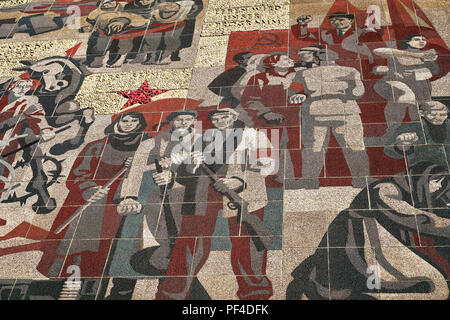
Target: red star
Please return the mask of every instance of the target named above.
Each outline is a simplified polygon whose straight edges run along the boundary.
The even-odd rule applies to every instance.
[[[168,91],[169,90],[165,90],[149,89],[149,87],[147,81],[144,81],[143,83],[137,90],[133,91],[119,91],[116,93],[130,99],[124,104],[124,106],[120,109],[123,109],[136,104],[145,104],[151,101],[151,97],[161,94]]]

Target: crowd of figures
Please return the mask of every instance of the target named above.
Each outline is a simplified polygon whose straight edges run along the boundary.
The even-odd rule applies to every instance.
[[[180,1],[164,0],[135,0],[131,1],[101,0],[97,1],[83,0],[71,2],[57,3],[38,2],[17,7],[11,7],[4,9],[0,9],[0,38],[12,38],[15,34],[24,33],[34,36],[56,31],[66,28],[76,32],[89,34],[86,52],[86,58],[82,63],[88,67],[95,69],[103,67],[119,68],[125,63],[143,64],[144,65],[161,64],[163,59],[170,57],[170,61],[180,61],[180,50],[191,47],[195,30],[196,16],[203,10],[203,0],[184,0]]]
[[[317,250],[294,270],[286,294],[287,299],[324,299],[373,298],[367,283],[369,265],[364,252],[368,247],[376,248],[376,262],[397,280],[381,282],[378,292],[397,293],[432,292],[436,289],[432,280],[423,276],[408,276],[388,262],[380,246],[380,227],[432,266],[448,281],[450,276],[448,211],[450,202],[449,169],[450,127],[445,99],[431,96],[431,79],[448,73],[439,62],[439,53],[448,52],[447,48],[427,48],[427,39],[422,33],[407,33],[394,45],[384,41],[380,29],[355,28],[355,15],[343,12],[335,12],[327,16],[333,28],[316,31],[308,28],[309,16],[300,16],[291,33],[306,44],[297,49],[300,60],[294,61],[287,52],[269,50],[265,53],[241,52],[232,57],[236,65],[217,76],[207,87],[222,98],[218,108],[186,108],[164,113],[164,122],[152,123],[144,105],[113,116],[100,139],[85,143],[85,137],[95,120],[91,109],[81,109],[75,97],[85,77],[78,62],[70,57],[54,57],[26,64],[23,77],[4,82],[1,104],[2,172],[2,202],[30,201],[36,214],[47,214],[59,210],[39,250],[44,252],[36,269],[51,280],[30,282],[24,297],[47,296],[58,298],[75,265],[80,270],[81,281],[75,291],[80,299],[131,299],[139,277],[158,277],[156,299],[209,299],[209,294],[197,277],[209,256],[220,219],[225,220],[231,248],[230,259],[238,286],[237,297],[241,299],[270,299],[274,290],[270,277],[266,273],[268,250],[279,249],[277,227],[267,222],[269,216],[278,212],[276,223],[282,225],[283,206],[273,208],[275,202],[282,202],[285,189],[319,189],[326,150],[333,136],[342,150],[352,178],[351,185],[361,190],[348,207],[332,221]],[[112,65],[120,59],[144,60],[161,59],[157,49],[162,40],[174,60],[182,43],[173,40],[141,34],[133,38],[115,38],[111,35],[127,26],[132,30],[143,26],[139,18],[127,16],[150,14],[146,10],[160,2],[137,0],[124,6],[114,1],[102,1],[100,6],[90,13],[87,21],[96,27],[89,38],[90,66],[98,64],[99,51],[109,51],[108,65]],[[384,99],[385,133],[376,137],[365,137],[360,99],[368,93],[375,92]],[[383,146],[385,155],[391,159],[406,158],[406,172],[374,180],[366,145],[369,138],[374,145]],[[57,203],[48,190],[61,170],[61,156],[68,150],[80,150],[65,180],[69,192],[63,203]],[[193,1],[178,2],[162,2],[158,14],[163,20],[180,15],[192,12]],[[28,196],[16,197],[14,171],[21,166],[31,166],[33,176],[26,188]],[[73,136],[53,144],[47,154],[41,150],[41,143],[57,139],[57,134],[73,127],[78,128]],[[359,70],[369,70],[376,81],[363,81],[367,74]],[[8,286],[0,294],[21,295]],[[285,177],[295,177],[294,171],[301,173],[287,187]],[[49,172],[43,165],[51,161],[55,168]],[[169,110],[174,99],[163,100]],[[137,42],[141,42],[142,51],[134,51]],[[186,25],[178,31],[177,40],[182,36]],[[301,160],[293,153],[301,148]]]

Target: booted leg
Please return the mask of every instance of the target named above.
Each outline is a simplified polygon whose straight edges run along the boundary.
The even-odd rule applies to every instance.
[[[79,300],[95,300],[99,287],[101,280],[102,279],[81,279],[82,282],[81,289],[79,296]]]
[[[368,154],[364,151],[354,151],[345,147],[344,151],[344,155],[351,173],[352,177],[353,177],[352,182],[353,187],[358,188],[362,188],[366,187],[366,181],[365,177],[370,175],[369,163]]]
[[[353,187],[358,188],[362,188],[366,187],[366,177],[370,175],[369,161],[368,156],[365,150],[364,139],[364,132],[362,123],[359,114],[346,115],[345,131],[341,132],[340,128],[336,128],[334,132],[339,142],[343,147],[345,143],[349,148],[343,148],[343,152],[352,176],[353,177],[352,182]]]
[[[126,57],[124,63],[134,63],[135,59],[137,58],[138,54],[143,38],[144,37],[137,37],[132,40],[132,48],[126,51],[127,52]]]
[[[141,63],[144,65],[150,65],[155,63],[153,57],[152,53],[147,53],[147,54],[144,61]]]
[[[156,296],[156,300],[186,300],[191,294],[196,277],[201,268],[205,264],[209,254],[211,243],[211,238],[197,238],[197,242],[194,238],[177,238],[166,274],[167,277],[158,285],[158,290]]]
[[[319,188],[319,180],[318,178],[323,168],[324,162],[324,156],[323,151],[316,152],[312,149],[302,149],[302,179],[299,181],[302,181],[302,188],[311,189],[315,189]]]
[[[106,64],[107,64],[107,67],[113,67],[114,64],[121,59],[122,55],[118,54],[116,54],[110,53],[109,57]]]
[[[65,280],[41,280],[39,281],[34,281],[29,285],[25,300],[57,300],[63,287]]]
[[[211,300],[211,298],[207,291],[206,290],[202,285],[198,279],[199,278],[195,277],[193,283],[191,293],[188,299],[191,300]]]
[[[84,63],[87,67],[92,68],[99,68],[103,67],[103,62],[104,56],[91,56],[87,58]]]
[[[136,279],[122,278],[115,278],[111,281],[113,282],[113,286],[112,288],[109,296],[104,299],[108,300],[131,300],[137,280]]]
[[[180,50],[177,50],[172,52],[170,57],[171,59],[171,61],[179,61],[182,59],[179,56]]]
[[[32,209],[38,214],[48,214],[56,208],[56,202],[54,198],[51,198],[47,189],[46,184],[48,180],[43,168],[43,156],[40,148],[36,143],[32,146],[24,149],[23,155],[23,159],[25,162],[29,162],[32,170],[33,176],[26,188],[26,192],[35,193],[38,197],[37,201],[32,205]],[[29,132],[31,134],[27,137],[18,141],[22,147],[38,137]]]
[[[266,275],[267,253],[267,249],[258,251],[252,239],[249,235],[246,227],[242,224],[240,236],[231,236],[232,247],[231,252],[231,259],[233,270],[237,278],[239,288],[237,294],[240,300],[268,300],[273,294],[272,283]],[[239,234],[239,223],[235,216],[229,220],[230,235]],[[264,208],[251,213],[262,219],[264,212]]]
[[[98,31],[93,31],[88,40],[88,45],[86,53],[86,59],[84,63],[87,67],[94,68],[99,68],[103,66],[103,62],[104,56],[110,44],[110,38],[100,35]]]
[[[304,111],[302,115],[302,141],[304,148],[302,151],[302,179],[299,180],[299,188],[314,189],[319,188],[319,177],[324,165],[324,154],[323,147],[328,145],[329,142],[330,130],[328,125],[323,125],[313,117],[309,115]]]
[[[211,244],[211,240],[210,236],[213,234],[218,213],[218,210],[222,207],[222,203],[214,203],[208,206],[206,216],[184,215],[182,221],[179,236],[176,240],[174,245],[167,270],[165,274],[166,276],[158,286],[158,290],[156,295],[156,299],[167,300],[171,299],[176,300],[185,300],[190,296],[198,273],[206,262],[209,255]]]

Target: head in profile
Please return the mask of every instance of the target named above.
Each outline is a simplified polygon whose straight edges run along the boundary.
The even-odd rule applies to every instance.
[[[444,217],[448,219],[448,208],[450,208],[450,176],[447,168],[427,161],[420,162],[409,168],[409,173],[411,177],[410,184],[411,189],[413,192],[414,202],[417,207],[424,208],[438,208],[442,209],[447,208],[447,210],[433,210],[436,215]]]
[[[416,49],[420,50],[424,48],[427,44],[427,38],[424,36],[420,34],[409,34],[403,38],[400,42],[399,44],[399,48],[403,50],[412,49]]]
[[[320,60],[319,56],[320,52],[323,47],[320,45],[314,46],[316,45],[310,45],[312,46],[303,47],[298,50],[298,54],[300,57],[302,64],[309,65],[315,64],[319,64]]]
[[[151,6],[155,3],[156,0],[136,0],[136,2],[139,6],[143,8],[147,8]]]
[[[257,71],[262,72],[266,71],[266,67],[264,66],[262,62],[268,55],[266,54],[253,54],[248,60],[247,64],[246,69],[248,72],[253,71]]]
[[[279,71],[286,71],[290,68],[294,67],[294,61],[288,57],[289,56],[285,53],[278,53],[270,55],[268,57],[264,58],[262,62],[263,64],[269,72],[273,72],[277,73]]]
[[[251,52],[240,52],[233,57],[233,61],[243,68],[245,68],[248,66],[249,62],[249,61],[253,55]]]
[[[157,5],[158,12],[157,14],[161,20],[168,19],[172,18],[173,17],[179,12],[181,7],[179,3],[173,2],[163,2]]]

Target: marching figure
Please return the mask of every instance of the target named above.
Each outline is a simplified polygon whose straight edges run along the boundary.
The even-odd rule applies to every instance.
[[[208,145],[218,147],[211,149],[204,149],[204,155],[194,151],[193,162],[183,163],[178,168],[177,182],[185,185],[184,202],[181,210],[182,214],[181,226],[173,247],[165,277],[159,284],[156,299],[187,299],[195,288],[196,277],[208,258],[211,245],[211,240],[219,210],[223,210],[223,216],[228,219],[232,247],[231,252],[232,266],[237,278],[239,289],[237,293],[239,299],[268,299],[272,294],[272,285],[265,273],[268,247],[270,243],[270,233],[266,229],[262,220],[265,207],[267,203],[267,195],[265,187],[265,177],[275,169],[275,163],[271,157],[264,157],[264,148],[273,148],[263,133],[250,128],[243,128],[237,121],[238,114],[233,109],[221,109],[210,112],[209,117],[215,128],[207,134]],[[253,157],[250,165],[248,155]]]
[[[419,162],[404,172],[372,183],[358,194],[348,208],[339,213],[329,226],[315,253],[304,260],[291,274],[293,278],[286,291],[286,299],[300,300],[305,294],[308,299],[373,299],[383,293],[418,293],[435,294],[440,298],[448,298],[448,280],[450,276],[448,241],[450,236],[448,209],[450,202],[450,190],[448,169],[429,162]],[[395,262],[400,253],[389,261],[385,255],[387,248],[381,245],[381,241],[399,241],[398,249],[403,249],[420,257],[419,264],[409,268]],[[371,250],[380,271],[379,289],[368,287],[369,279],[373,271],[369,273],[370,263],[368,259]],[[371,210],[360,210],[362,203],[366,209],[370,200]],[[435,290],[440,286],[445,286],[443,290]],[[388,275],[395,280],[383,278]],[[432,278],[425,276],[432,274]]]
[[[297,25],[292,26],[291,30],[296,38],[316,43],[320,42],[330,46],[338,53],[339,59],[336,63],[340,65],[352,66],[355,67],[354,60],[360,58],[368,61],[369,65],[374,63],[374,57],[370,47],[370,42],[380,45],[383,41],[381,33],[382,29],[375,30],[367,26],[364,28],[357,28],[355,24],[355,15],[343,12],[335,12],[328,16],[333,29],[321,29],[319,33],[308,30],[308,23],[312,21],[312,17],[305,15],[297,17]]]
[[[261,61],[265,68],[265,72],[257,73],[249,79],[241,98],[241,105],[249,114],[252,119],[255,128],[270,128],[271,133],[279,133],[277,138],[271,137],[271,140],[278,145],[273,146],[277,149],[299,149],[299,119],[297,110],[300,103],[305,100],[305,96],[297,90],[290,89],[297,71],[294,67],[294,61],[288,57],[287,53],[275,53],[269,54]],[[280,154],[280,169],[275,178],[274,183],[284,183],[284,177],[293,176],[293,166],[290,152]],[[294,124],[290,127],[288,123]]]
[[[232,95],[232,89],[235,85],[239,86],[239,80],[248,72],[254,70],[248,70],[249,61],[253,55],[251,52],[240,52],[233,57],[233,61],[239,64],[235,67],[225,71],[219,75],[208,85],[208,89],[217,95],[222,97],[220,104],[224,106],[226,103],[228,107],[234,108],[239,105],[241,99],[238,99]],[[243,84],[246,85],[248,81],[247,78],[247,82]]]
[[[176,165],[171,159],[181,159],[172,154],[172,149],[183,140],[190,145],[193,135],[192,125],[194,124],[197,114],[194,110],[182,110],[173,112],[167,116],[166,121],[160,128],[167,124],[171,124],[171,129],[163,131],[155,137],[142,141],[131,164],[127,178],[122,183],[120,196],[121,200],[118,206],[118,211],[124,218],[120,232],[115,237],[129,239],[142,239],[138,242],[118,241],[114,246],[110,255],[107,272],[111,276],[121,275],[121,277],[112,279],[114,284],[108,299],[130,299],[136,283],[135,279],[126,278],[122,276],[140,275],[163,276],[167,268],[174,240],[178,236],[181,220],[181,209],[185,188],[182,184],[175,182]],[[150,247],[149,238],[155,238],[159,245]]]
[[[131,29],[143,29],[144,32],[150,20],[137,12],[129,11],[125,10],[124,5],[114,0],[102,0],[98,8],[90,13],[86,20],[91,25],[87,28],[83,28],[81,31],[91,30],[91,33],[88,42],[88,47],[86,53],[87,57],[85,63],[88,67],[95,68],[99,68],[103,66],[103,60],[105,56],[109,51],[109,57],[106,64],[107,67],[113,67],[123,55],[130,53],[135,46],[134,39],[140,35],[136,36],[133,34],[125,34]]]
[[[171,61],[179,61],[178,55],[180,47],[183,47],[183,31],[186,26],[186,22],[194,5],[194,1],[186,0],[181,1],[157,3],[152,11],[151,24],[148,28],[148,32],[143,36],[143,40],[139,51],[139,55],[146,55],[145,59],[142,63],[145,65],[158,64],[166,57],[171,54]]]

